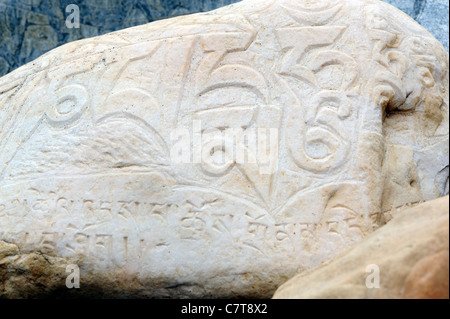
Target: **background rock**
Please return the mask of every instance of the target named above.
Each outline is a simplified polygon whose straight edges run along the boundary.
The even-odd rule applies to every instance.
[[[143,24],[153,21],[190,13],[207,11],[236,2],[236,0],[118,0],[110,1],[106,0],[98,1],[68,0],[7,0],[0,2],[0,76],[1,76],[32,60],[54,48],[68,42],[99,35],[125,28]],[[449,30],[449,2],[444,0],[388,0],[387,2],[397,7],[415,19],[433,34],[443,44],[448,52],[449,46],[448,34]],[[79,29],[68,29],[65,24],[65,20],[68,15],[64,9],[70,4],[77,4],[80,9],[80,19],[81,25]]]
[[[310,271],[298,275],[280,287],[275,294],[274,298],[388,298],[449,298],[449,196],[432,201],[398,212],[394,219],[368,237],[362,242],[334,259]],[[380,288],[366,288],[367,277],[373,273],[373,269],[367,272],[367,266],[376,264],[379,268],[380,280]],[[373,282],[370,277],[368,282]]]

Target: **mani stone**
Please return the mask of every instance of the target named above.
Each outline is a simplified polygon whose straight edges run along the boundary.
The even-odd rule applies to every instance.
[[[388,299],[449,299],[449,198],[447,196],[410,208],[401,210],[394,219],[358,244],[338,257],[314,269],[298,275],[281,286],[274,295],[275,299],[300,298],[321,298]]]
[[[0,79],[0,240],[31,260],[46,256],[31,272],[44,269],[40,278],[51,276],[45,265],[77,265],[80,270],[81,295],[83,287],[122,296],[180,297],[270,297],[279,285],[296,274],[315,267],[362,240],[386,220],[387,213],[400,206],[448,195],[449,129],[448,56],[443,46],[415,21],[390,5],[374,0],[325,1],[289,0],[247,0],[214,11],[164,20],[61,46]],[[7,288],[16,282],[3,270],[0,284]],[[175,154],[186,154],[184,148],[201,150],[201,160],[195,151],[181,162]],[[60,291],[67,291],[62,273]],[[244,159],[236,157],[237,150],[245,151]],[[231,138],[225,134],[231,130],[239,133]]]

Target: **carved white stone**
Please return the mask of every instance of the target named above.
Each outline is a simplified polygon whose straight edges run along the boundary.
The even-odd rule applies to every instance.
[[[155,289],[156,297],[178,290],[182,296],[270,296],[277,286],[293,274],[316,266],[354,244],[379,225],[383,212],[407,203],[435,198],[448,193],[448,56],[440,43],[409,17],[389,5],[373,0],[277,0],[248,0],[214,11],[166,20],[64,45],[0,79],[0,240],[16,243],[24,250],[37,250],[76,260],[85,276],[103,275],[130,279],[135,289]],[[278,148],[271,165],[277,166],[269,173],[261,171],[261,161],[175,163],[170,154],[179,141],[170,137],[176,128],[194,132],[195,121],[201,121],[203,129],[276,128]],[[208,152],[211,157],[230,152],[230,148],[213,148]]]

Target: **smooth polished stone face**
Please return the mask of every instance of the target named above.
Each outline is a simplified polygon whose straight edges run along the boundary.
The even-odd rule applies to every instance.
[[[378,1],[342,1],[250,0],[207,13],[175,18],[65,45],[0,79],[0,239],[15,243],[25,250],[37,250],[76,260],[87,279],[99,274],[132,279],[135,289],[161,288],[189,296],[269,296],[280,283],[297,272],[316,266],[357,242],[379,225],[382,213],[402,204],[435,198],[448,192],[448,56],[440,43],[404,13]]]

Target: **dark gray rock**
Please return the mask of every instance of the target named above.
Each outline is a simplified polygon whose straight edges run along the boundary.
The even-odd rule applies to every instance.
[[[197,12],[207,11],[239,1],[237,0],[98,0],[94,1],[78,0],[0,0],[0,76],[10,72],[20,66],[35,59],[53,48],[68,42],[99,35],[125,28],[143,24],[156,20]],[[449,2],[445,0],[386,0],[390,3],[407,13],[428,29],[437,39],[441,41],[448,52],[449,46]],[[80,28],[68,29],[65,24],[65,20],[68,15],[65,10],[69,4],[75,4],[79,6],[80,12]]]

